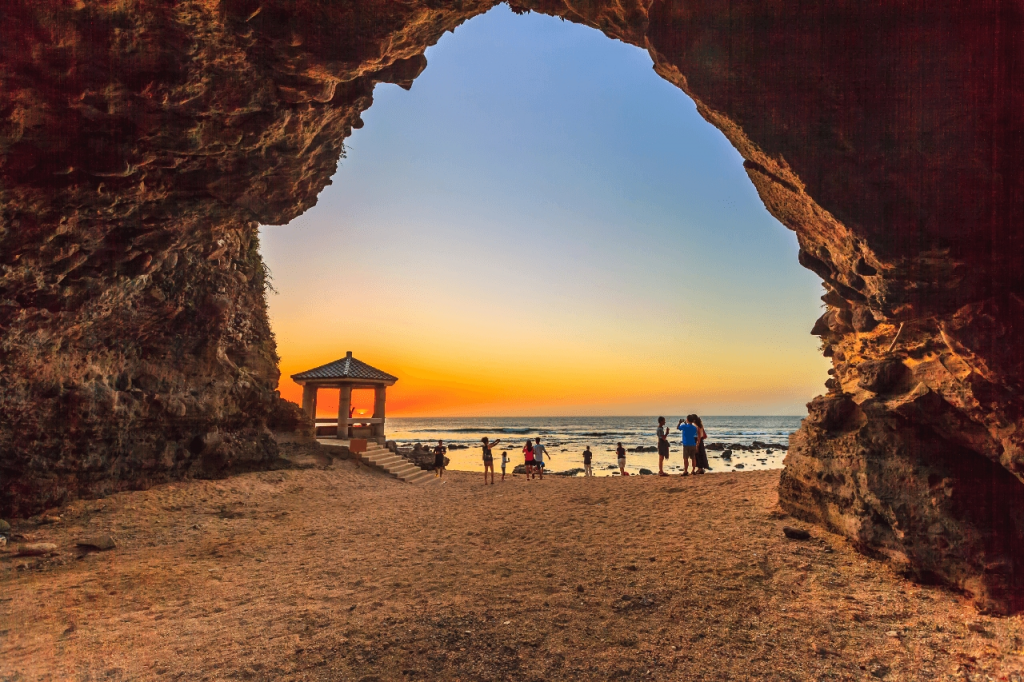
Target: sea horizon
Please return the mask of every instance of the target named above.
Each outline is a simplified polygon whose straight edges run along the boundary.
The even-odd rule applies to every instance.
[[[482,469],[479,447],[481,437],[500,441],[495,451],[500,474],[500,453],[506,452],[510,460],[508,472],[522,462],[522,449],[527,439],[541,437],[550,455],[549,470],[555,472],[581,468],[584,447],[591,446],[595,474],[609,474],[617,470],[615,450],[620,441],[627,450],[627,472],[638,473],[644,470],[657,472],[658,456],[653,450],[656,443],[657,416],[664,416],[671,431],[672,451],[665,470],[670,473],[682,471],[682,458],[676,426],[682,415],[666,415],[569,417],[388,417],[386,435],[401,448],[418,444],[432,447],[441,439],[448,448],[449,468],[454,470],[477,471]],[[707,415],[702,418],[708,437],[708,454],[712,472],[782,468],[789,435],[798,428],[804,416],[788,415]],[[722,457],[725,450],[732,450],[731,456]],[[754,442],[762,443],[766,446],[753,448]]]

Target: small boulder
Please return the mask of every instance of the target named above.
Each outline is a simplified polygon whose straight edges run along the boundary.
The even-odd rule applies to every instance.
[[[78,539],[75,546],[86,550],[107,551],[115,548],[116,544],[113,538],[108,535],[100,535]]]
[[[17,556],[41,556],[51,554],[57,551],[57,545],[52,543],[30,543],[18,545]]]
[[[734,467],[734,469],[742,469],[744,468],[744,464],[740,463],[741,464],[736,464]]]
[[[811,538],[810,534],[807,530],[786,526],[782,528],[784,533],[787,538],[798,540],[807,540]]]
[[[731,459],[732,454],[732,450],[730,449],[726,449],[721,453],[721,458],[726,459]]]
[[[640,475],[653,475],[653,471],[650,470],[646,468],[642,468],[638,471]]]

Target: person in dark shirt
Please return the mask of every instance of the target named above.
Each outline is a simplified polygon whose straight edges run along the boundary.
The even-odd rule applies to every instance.
[[[484,467],[484,478],[485,486],[487,483],[487,473],[489,469],[491,474],[491,479],[490,483],[494,485],[494,469],[492,448],[501,442],[500,439],[490,442],[489,441],[488,437],[482,437],[482,455]]]
[[[629,476],[629,473],[625,471],[626,459],[626,451],[621,442],[620,441],[617,445],[616,451],[618,464],[621,476]]]
[[[708,435],[703,426],[702,421],[698,415],[694,414],[694,423],[698,429],[698,441],[695,474],[704,474],[706,470],[710,470],[710,468],[704,441],[707,439]]]
[[[587,445],[583,454],[583,460],[585,473],[585,477],[593,477],[592,466],[592,452],[589,445]]]
[[[668,437],[669,432],[666,426],[666,422],[664,417],[658,417],[657,437],[658,439],[657,443],[659,458],[659,476],[667,476],[663,468],[663,462],[669,458],[670,449]]]
[[[445,470],[445,453],[447,448],[444,445],[443,440],[439,440],[437,445],[434,449],[435,463],[434,461],[435,469],[435,477],[442,477]]]

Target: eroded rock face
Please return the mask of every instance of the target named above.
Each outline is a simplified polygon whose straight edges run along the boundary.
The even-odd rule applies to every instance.
[[[276,396],[276,359],[263,301],[265,278],[256,247],[256,224],[286,222],[313,204],[334,173],[344,138],[360,123],[377,81],[409,85],[425,66],[423,51],[449,29],[496,4],[491,0],[318,2],[274,0],[203,2],[18,0],[6,4],[0,32],[0,429],[0,512],[25,512],[63,499],[176,476],[265,463],[275,455],[267,424],[298,419]],[[827,396],[815,400],[787,458],[780,499],[791,512],[832,526],[867,550],[888,555],[916,577],[962,588],[990,610],[1020,609],[1024,568],[1022,384],[1024,165],[1022,10],[1015,2],[843,2],[811,7],[789,3],[637,0],[517,0],[512,7],[563,16],[650,51],[657,72],[693,97],[701,114],[733,142],[768,209],[799,236],[800,262],[825,280],[827,313],[813,327],[835,365]]]

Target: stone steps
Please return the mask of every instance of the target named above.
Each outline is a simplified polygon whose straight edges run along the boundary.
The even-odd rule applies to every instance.
[[[374,445],[364,452],[358,454],[359,459],[369,465],[382,470],[394,477],[404,482],[425,485],[438,484],[438,480],[432,472],[422,469],[408,460],[378,445]]]

